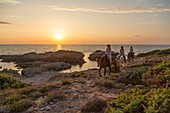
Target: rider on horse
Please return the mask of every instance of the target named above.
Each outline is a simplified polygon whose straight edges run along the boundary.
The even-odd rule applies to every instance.
[[[109,63],[111,66],[112,58],[112,53],[111,49],[110,44],[108,44],[106,50],[105,55],[106,53],[106,59]]]

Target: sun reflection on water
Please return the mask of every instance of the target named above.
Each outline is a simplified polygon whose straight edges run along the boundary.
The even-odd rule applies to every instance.
[[[57,50],[62,50],[62,45],[58,44],[56,50],[59,51]]]

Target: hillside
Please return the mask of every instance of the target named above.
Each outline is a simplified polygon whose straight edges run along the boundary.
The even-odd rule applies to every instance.
[[[114,72],[114,66],[111,75],[107,75],[104,77],[100,77],[98,74],[98,70],[94,69],[79,72],[69,73],[56,73],[53,77],[49,79],[47,83],[41,84],[32,84],[24,83],[14,78],[9,75],[0,74],[0,112],[5,113],[26,112],[35,113],[39,112],[48,113],[73,113],[77,112],[82,113],[87,113],[91,112],[96,113],[102,113],[106,112],[111,113],[148,113],[152,112],[157,113],[167,113],[170,109],[170,55],[166,50],[166,54],[156,54],[148,55],[140,57],[136,57],[134,62],[119,65],[120,69],[120,72]]]

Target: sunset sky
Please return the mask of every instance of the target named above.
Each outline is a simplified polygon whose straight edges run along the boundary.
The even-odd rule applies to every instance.
[[[170,45],[170,0],[0,0],[0,44],[55,44],[59,43],[64,44],[103,44],[107,43],[114,44],[166,44]]]

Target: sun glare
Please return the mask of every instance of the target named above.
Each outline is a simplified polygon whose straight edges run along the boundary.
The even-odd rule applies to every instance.
[[[56,34],[55,38],[58,40],[62,40],[63,38],[63,34],[58,34],[60,33]]]

